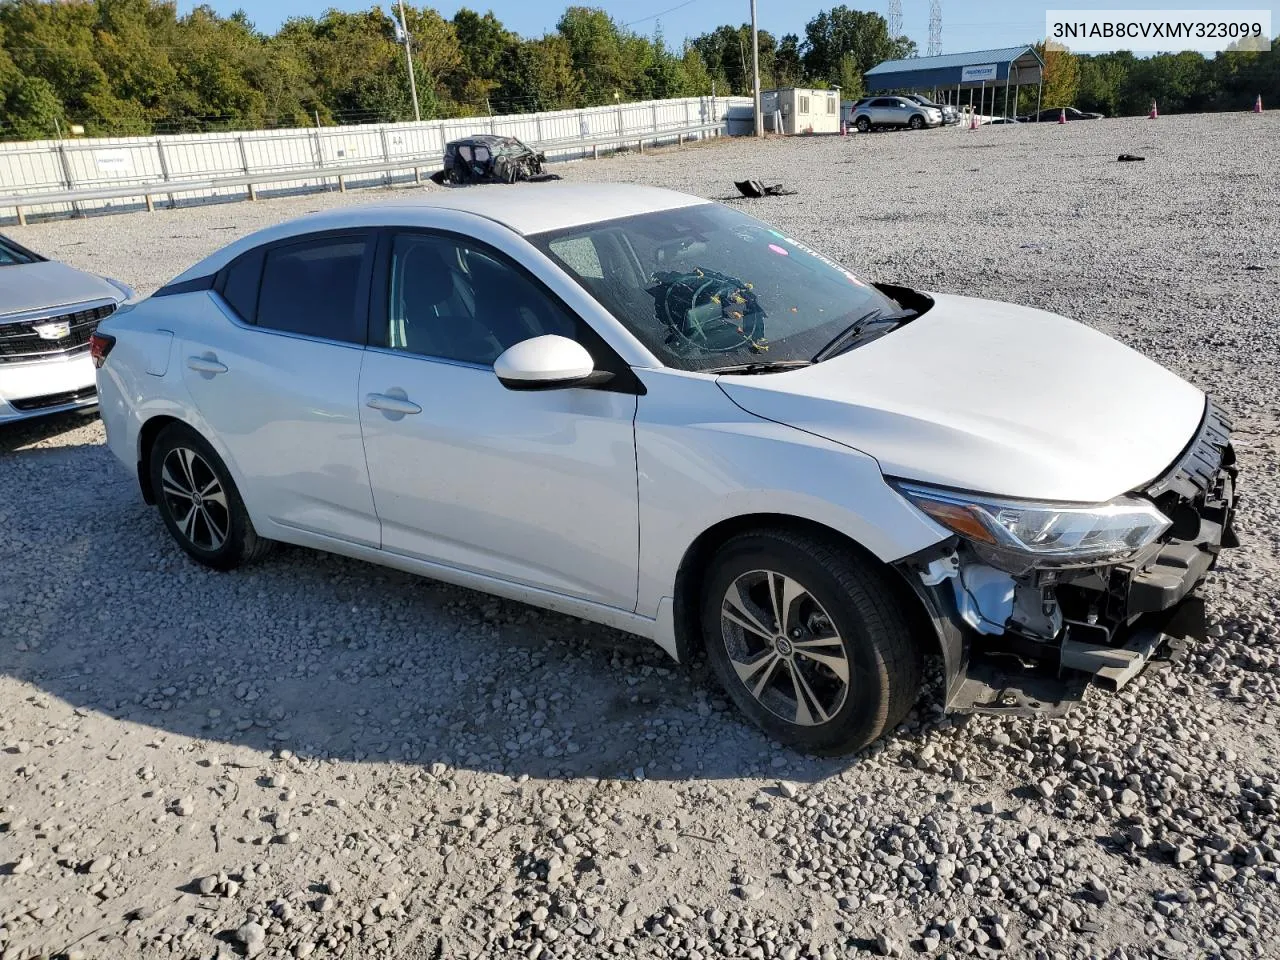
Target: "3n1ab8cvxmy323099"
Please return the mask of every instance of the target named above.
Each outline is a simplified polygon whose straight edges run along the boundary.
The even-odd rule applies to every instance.
[[[868,282],[780,230],[720,204],[650,187],[556,184],[450,192],[309,216],[238,240],[103,323],[92,344],[108,440],[180,545],[198,561],[225,570],[258,557],[273,539],[345,554],[587,618],[650,638],[680,660],[704,650],[729,695],[777,739],[817,753],[857,749],[901,721],[918,696],[925,656],[943,657],[949,707],[1048,709],[1071,700],[1090,679],[1118,688],[1159,655],[1170,637],[1196,632],[1197,588],[1232,534],[1236,474],[1227,421],[1201,390],[1089,327],[1036,309]]]

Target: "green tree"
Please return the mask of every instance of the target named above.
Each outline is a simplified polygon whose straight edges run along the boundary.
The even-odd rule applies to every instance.
[[[539,39],[521,41],[506,50],[499,66],[499,85],[495,93],[495,105],[507,113],[513,113],[568,109],[580,105],[582,96],[580,75],[573,67],[571,50],[568,41],[560,35],[550,34]]]
[[[847,53],[841,58],[837,81],[841,91],[841,99],[856,99],[861,97],[865,91],[864,78],[852,53]]]
[[[66,121],[62,105],[49,82],[43,78],[18,75],[0,90],[0,103],[2,107],[6,125],[0,125],[0,134],[21,139],[43,139],[55,137],[60,132],[66,133]]]
[[[803,84],[805,78],[799,38],[796,34],[785,34],[779,42],[774,60],[775,83],[780,87],[799,86]]]
[[[24,77],[45,79],[61,103],[68,117],[82,118],[92,131],[98,132],[96,106],[111,106],[112,95],[106,73],[96,59],[96,42],[94,33],[98,13],[94,4],[85,2],[45,3],[34,0],[8,0],[0,5],[0,24],[12,63]]]
[[[1121,101],[1129,72],[1135,59],[1131,53],[1112,53],[1080,58],[1080,74],[1076,105],[1083,110],[1102,112],[1111,117],[1121,114]]]
[[[692,41],[692,45],[701,55],[712,79],[716,80],[720,94],[747,95],[752,94],[751,51],[751,33],[749,23],[738,26],[722,25],[710,33],[701,35]],[[757,35],[762,90],[780,85],[776,68],[777,42],[768,31],[759,30]]]
[[[697,50],[689,41],[685,42],[680,62],[681,96],[703,96],[710,95],[712,91],[712,80],[706,64]]]
[[[604,10],[576,6],[567,8],[558,22],[556,31],[567,42],[574,70],[579,75],[582,93],[586,105],[597,105],[619,101],[629,86],[629,74],[623,56],[618,27]]]
[[[480,107],[486,106],[491,93],[501,85],[500,68],[509,50],[518,44],[519,38],[504,27],[491,11],[482,16],[464,6],[453,16],[452,25],[457,44],[459,59],[457,68],[450,82],[455,98],[462,104]]]
[[[684,96],[684,79],[681,60],[667,49],[660,26],[656,29],[651,48],[649,62],[646,68],[647,94],[650,99],[668,99]]]
[[[1044,63],[1043,73],[1044,77],[1042,101],[1044,107],[1051,108],[1073,106],[1076,100],[1080,79],[1080,68],[1078,58],[1059,43],[1043,42],[1037,45],[1037,49]]]
[[[852,10],[842,5],[820,13],[806,24],[803,60],[806,73],[812,81],[839,82],[846,69],[844,62],[846,56],[852,57],[853,67],[859,76],[880,62],[915,55],[915,43],[905,37],[891,38],[884,18],[877,13]]]

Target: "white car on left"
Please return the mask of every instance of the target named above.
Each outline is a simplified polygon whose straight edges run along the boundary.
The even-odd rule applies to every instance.
[[[75,269],[66,264],[50,260],[0,235],[0,424],[97,405],[95,370],[90,354],[90,338],[99,323],[134,295],[128,285]]]

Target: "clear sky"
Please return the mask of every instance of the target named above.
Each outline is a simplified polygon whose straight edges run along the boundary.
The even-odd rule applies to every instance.
[[[1006,46],[1043,39],[1045,9],[1134,9],[1157,8],[1234,9],[1267,8],[1270,0],[1163,0],[1163,4],[1136,0],[1120,3],[1059,1],[1047,4],[1014,0],[942,0],[943,24],[943,52],[958,52]],[[659,21],[669,42],[675,44],[725,23],[749,22],[749,0],[574,0],[579,4],[604,8],[617,21],[648,35]],[[525,36],[537,36],[550,31],[569,0],[442,0],[429,4],[449,18],[461,5],[483,12],[491,9],[508,27]],[[242,7],[261,30],[272,31],[290,16],[318,15],[331,6],[349,10],[366,9],[378,0],[212,0],[211,5],[224,15]],[[803,38],[803,25],[819,11],[836,5],[840,0],[757,0],[759,26],[778,36],[792,31]],[[902,0],[904,32],[918,43],[922,55],[927,49],[930,0]],[[843,0],[848,7],[887,14],[889,0]],[[192,0],[179,0],[183,13],[193,6]],[[385,7],[395,0],[380,0]]]

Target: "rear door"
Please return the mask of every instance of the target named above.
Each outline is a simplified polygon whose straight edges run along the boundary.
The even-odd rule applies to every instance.
[[[895,111],[896,101],[892,98],[880,97],[870,103],[872,123],[879,125],[892,125],[898,122]]]
[[[255,249],[234,260],[216,279],[207,323],[188,332],[180,347],[184,382],[201,415],[233,463],[252,513],[284,526],[376,547],[381,541],[364,456],[357,395],[367,324],[368,299],[375,235],[365,230],[306,235]]]

